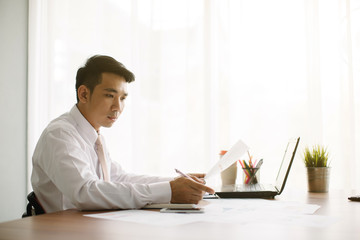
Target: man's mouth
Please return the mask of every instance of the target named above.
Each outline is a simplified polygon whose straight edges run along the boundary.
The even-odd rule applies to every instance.
[[[116,121],[119,115],[119,114],[114,113],[110,115],[108,115],[108,119],[110,119],[112,121]]]
[[[112,113],[108,115],[108,119],[114,122],[116,121],[120,114],[119,112],[112,112]]]
[[[108,116],[108,120],[109,119],[112,121],[116,121],[117,119],[117,117],[113,116]]]

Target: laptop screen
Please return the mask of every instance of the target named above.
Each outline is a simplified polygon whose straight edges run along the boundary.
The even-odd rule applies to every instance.
[[[294,138],[289,141],[285,151],[281,165],[277,176],[275,185],[280,194],[281,193],[285,185],[287,177],[289,173],[291,165],[295,156],[295,155],[300,138]]]

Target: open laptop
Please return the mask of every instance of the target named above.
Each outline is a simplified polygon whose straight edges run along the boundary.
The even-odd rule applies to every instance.
[[[277,195],[280,195],[284,188],[290,171],[300,139],[300,137],[295,139],[290,139],[287,145],[279,171],[276,180],[275,184],[254,184],[244,185],[246,184],[227,185],[223,186],[214,193],[221,198],[273,198]]]

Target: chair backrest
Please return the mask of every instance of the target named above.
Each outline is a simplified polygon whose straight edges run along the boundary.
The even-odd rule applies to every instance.
[[[43,208],[37,198],[34,192],[32,192],[27,195],[28,202],[27,206],[26,211],[22,216],[22,218],[37,215],[44,214],[45,212]]]

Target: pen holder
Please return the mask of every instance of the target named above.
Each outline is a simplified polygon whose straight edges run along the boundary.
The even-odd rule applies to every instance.
[[[243,184],[256,184],[260,182],[260,168],[242,168],[243,172]]]

